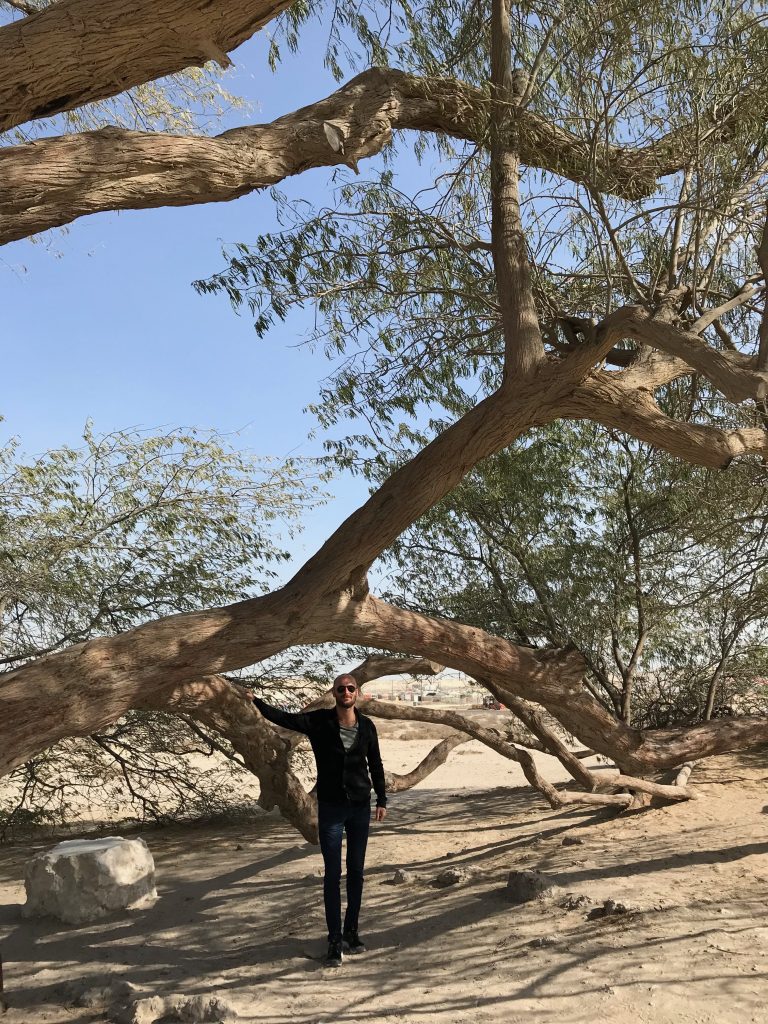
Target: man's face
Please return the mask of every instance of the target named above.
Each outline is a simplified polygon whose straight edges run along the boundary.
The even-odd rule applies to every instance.
[[[357,699],[358,689],[355,679],[351,676],[341,676],[334,681],[334,695],[337,706],[345,708],[354,707]]]

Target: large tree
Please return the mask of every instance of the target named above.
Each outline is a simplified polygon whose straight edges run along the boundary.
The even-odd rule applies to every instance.
[[[541,706],[590,747],[613,758],[622,771],[612,784],[647,791],[649,785],[626,778],[768,739],[768,719],[739,718],[645,731],[616,720],[584,685],[585,658],[574,648],[537,649],[472,626],[403,609],[370,593],[367,575],[373,562],[484,459],[544,424],[583,419],[628,435],[690,464],[725,470],[735,459],[768,457],[765,402],[768,383],[768,322],[763,309],[768,253],[764,205],[768,52],[762,18],[737,3],[578,2],[565,12],[543,0],[513,8],[496,0],[487,5],[370,6],[367,18],[340,3],[335,11],[383,66],[369,68],[324,99],[266,125],[243,126],[212,139],[109,127],[0,148],[0,240],[11,241],[97,211],[229,200],[316,166],[351,166],[389,147],[395,134],[411,129],[439,161],[430,201],[398,193],[389,170],[371,186],[348,187],[333,210],[297,219],[285,235],[236,249],[227,268],[203,287],[225,288],[235,301],[251,301],[262,330],[293,301],[317,301],[330,346],[350,354],[325,398],[324,418],[356,412],[370,421],[369,443],[382,447],[428,404],[442,416],[423,449],[393,472],[284,586],[266,595],[207,610],[153,619],[116,637],[96,638],[32,660],[0,678],[0,771],[6,772],[63,737],[93,734],[132,709],[175,708],[229,730],[245,751],[261,741],[256,714],[220,673],[260,662],[293,645],[343,641],[431,659],[479,678],[535,724],[528,701]],[[284,8],[283,2],[111,3],[63,0],[0,30],[0,95],[5,129],[115,95],[123,89],[224,54]],[[354,462],[363,437],[339,452]],[[292,33],[307,10],[293,8]]]

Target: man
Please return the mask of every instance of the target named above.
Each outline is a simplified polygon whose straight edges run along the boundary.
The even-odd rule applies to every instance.
[[[376,795],[375,821],[383,821],[386,815],[385,781],[376,728],[372,720],[358,711],[356,706],[359,690],[355,677],[349,674],[342,674],[333,681],[335,708],[302,713],[291,713],[278,710],[254,695],[253,702],[263,716],[276,725],[308,735],[316,759],[319,838],[324,862],[324,900],[329,944],[325,965],[335,967],[342,965],[343,949],[355,955],[367,949],[358,935],[358,921],[362,897],[365,857],[371,814],[371,779]],[[347,906],[342,930],[340,888],[342,835],[347,830],[346,874]]]

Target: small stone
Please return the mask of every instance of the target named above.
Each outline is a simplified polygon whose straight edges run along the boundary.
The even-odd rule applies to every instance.
[[[433,880],[433,885],[437,887],[449,887],[469,880],[471,873],[468,869],[452,867],[444,870]]]
[[[547,936],[543,936],[533,939],[529,944],[530,947],[535,948],[545,948],[555,946],[558,941],[557,937],[552,935]]]
[[[399,868],[394,873],[392,880],[392,884],[412,884],[416,879],[415,873],[403,868]]]
[[[114,1016],[118,1024],[153,1024],[165,1015],[165,1000],[157,995],[132,1001]]]
[[[556,887],[552,879],[537,869],[510,870],[507,882],[506,893],[507,899],[516,904],[520,904],[554,894]]]
[[[567,836],[563,838],[561,845],[565,847],[574,846],[584,845],[584,839],[579,837],[571,836]]]
[[[623,903],[617,902],[612,899],[606,899],[602,906],[592,909],[587,916],[587,920],[594,920],[609,916],[614,916],[623,915],[629,913],[629,908]]]
[[[185,1001],[178,1011],[179,1020],[193,1024],[208,1022],[212,1024],[224,1024],[236,1020],[237,1014],[233,1007],[219,996],[213,995],[199,995]]]
[[[562,899],[559,905],[561,908],[569,911],[581,909],[592,904],[593,900],[585,894],[567,893],[563,900]]]

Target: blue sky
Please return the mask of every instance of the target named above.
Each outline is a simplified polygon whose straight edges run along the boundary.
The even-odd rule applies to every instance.
[[[330,368],[322,355],[298,346],[304,321],[300,315],[259,341],[247,313],[237,317],[223,297],[197,295],[190,283],[222,267],[221,241],[248,241],[274,223],[272,201],[265,194],[248,196],[231,203],[98,215],[78,220],[65,232],[51,232],[35,244],[27,241],[6,245],[0,252],[0,294],[6,338],[0,432],[20,437],[25,452],[35,454],[64,443],[77,444],[85,419],[92,418],[97,433],[132,427],[196,426],[225,432],[240,431],[236,445],[264,455],[319,455],[322,441],[306,439],[314,420],[301,410],[317,397],[317,382]],[[325,95],[339,86],[322,66],[323,30],[309,25],[300,57],[288,55],[274,76],[265,60],[268,42],[263,32],[233,53],[237,71],[224,82],[231,92],[244,96],[254,106],[250,112],[237,111],[222,127],[269,120]],[[309,516],[305,532],[294,546],[297,560],[309,554],[368,493],[363,480],[339,476],[331,486],[336,499]],[[290,192],[321,203],[327,192],[330,172],[313,170],[288,184]]]

